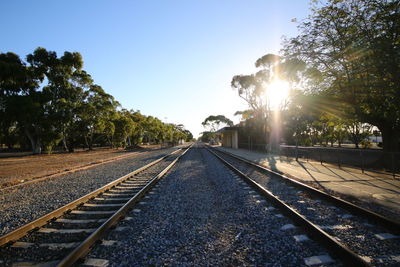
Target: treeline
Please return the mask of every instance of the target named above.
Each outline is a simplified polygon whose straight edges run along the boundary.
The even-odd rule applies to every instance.
[[[267,54],[256,61],[256,65],[260,70],[256,73],[248,75],[237,75],[233,77],[231,85],[248,104],[251,109],[238,112],[242,117],[242,123],[247,129],[247,133],[264,144],[276,144],[283,140],[288,143],[305,145],[342,143],[344,139],[352,140],[357,146],[367,135],[382,135],[384,152],[400,152],[400,2],[389,0],[330,0],[325,3],[313,2],[312,13],[309,17],[298,24],[300,34],[293,38],[286,38],[280,55]],[[268,93],[278,81],[285,81],[290,89],[289,97],[282,102],[277,112],[269,106]]]
[[[304,101],[310,101],[311,99],[306,97],[300,98],[292,97],[287,109],[280,111],[279,132],[280,130],[279,142],[283,142],[289,145],[310,146],[318,145],[321,146],[336,146],[341,147],[343,143],[349,143],[354,144],[355,148],[368,148],[373,147],[369,137],[381,137],[381,134],[377,128],[370,124],[366,123],[362,123],[354,120],[342,118],[335,116],[330,113],[319,110],[311,110],[307,108],[311,106],[306,103],[298,103]],[[251,110],[247,110],[235,113],[242,116],[242,121],[238,124],[241,126],[240,135],[250,138],[246,141],[255,144],[266,144],[271,143],[272,125],[267,125],[267,132],[268,142],[265,141],[265,134],[263,131],[263,123],[260,122],[257,117],[253,116]],[[275,112],[271,112],[269,117],[273,117]],[[377,145],[382,147],[382,143],[380,140]],[[300,105],[301,110],[297,109]]]
[[[83,68],[82,56],[77,52],[64,52],[63,56],[58,57],[56,53],[42,48],[38,48],[31,54],[27,55],[25,61],[13,52],[0,53],[0,144],[4,144],[9,148],[18,147],[22,149],[32,149],[33,153],[40,153],[44,150],[50,152],[57,146],[61,146],[65,150],[72,152],[78,147],[85,147],[91,150],[94,145],[109,145],[115,147],[133,146],[143,142],[154,143],[160,143],[164,142],[175,143],[181,140],[189,140],[193,138],[191,133],[181,125],[167,124],[152,116],[146,116],[137,111],[122,109],[119,103],[99,85],[95,84],[92,78]]]

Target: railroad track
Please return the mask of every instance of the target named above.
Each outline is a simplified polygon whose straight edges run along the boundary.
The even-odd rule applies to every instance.
[[[375,265],[382,266],[394,266],[400,263],[400,223],[330,195],[251,162],[221,150],[208,148],[207,149],[239,176],[252,186],[262,195],[274,203],[276,207],[293,219],[298,225],[305,228],[312,237],[328,248],[337,257],[341,259],[348,265],[365,266]],[[296,227],[292,225],[287,227]],[[301,237],[306,239],[309,237]]]
[[[6,186],[1,186],[0,184],[0,192],[5,191],[11,190],[22,186],[26,186],[26,185],[44,181],[45,180],[59,177],[68,174],[88,169],[112,162],[132,157],[138,154],[138,152],[131,152],[130,154],[115,157],[103,160],[99,160],[78,166],[59,171],[41,176],[33,177],[24,179],[19,181],[14,184]]]
[[[95,243],[100,241],[110,228],[114,227],[132,208],[173,166],[192,146],[183,149],[179,149],[144,166],[62,207],[1,237],[0,238],[0,266],[33,266],[41,264],[47,266],[71,266],[87,254]]]

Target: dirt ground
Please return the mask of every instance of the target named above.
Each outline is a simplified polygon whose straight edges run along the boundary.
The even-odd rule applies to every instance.
[[[80,151],[72,153],[60,153],[48,155],[47,154],[39,155],[28,155],[21,153],[20,154],[16,153],[8,154],[5,158],[4,155],[0,158],[0,188],[6,187],[30,180],[45,177],[52,175],[59,175],[65,172],[72,171],[77,168],[85,168],[107,161],[133,156],[143,149],[128,150],[118,149],[98,149],[91,151]],[[148,147],[145,149],[155,149],[152,147]]]

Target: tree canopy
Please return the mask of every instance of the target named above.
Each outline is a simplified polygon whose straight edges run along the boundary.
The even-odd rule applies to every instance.
[[[233,126],[233,122],[228,118],[223,115],[209,115],[202,123],[203,127],[207,127],[210,128],[210,131],[215,132],[219,127],[222,124],[230,126]]]
[[[176,143],[180,140],[192,139],[191,133],[183,127],[164,123],[155,117],[142,115],[139,111],[129,111],[122,109],[119,103],[99,85],[94,83],[93,79],[83,68],[83,59],[79,52],[66,52],[60,57],[55,52],[39,47],[31,54],[27,55],[26,61],[21,60],[19,56],[11,52],[5,53],[0,53],[0,144],[5,144],[10,148],[16,145],[23,149],[30,147],[34,153],[41,153],[44,148],[49,153],[57,145],[71,152],[78,146],[83,146],[91,149],[95,143],[103,145],[107,144],[116,147],[139,144],[143,141],[157,143],[165,142]]]
[[[216,137],[216,131],[222,127],[220,126],[233,126],[233,122],[228,118],[223,115],[210,115],[202,122],[202,126],[207,129],[203,133],[202,131],[202,135],[200,139],[204,142],[207,142],[215,139]]]
[[[393,0],[330,0],[323,3],[313,1],[312,12],[308,18],[299,23],[300,35],[285,40],[281,55],[267,54],[259,58],[255,65],[263,69],[255,74],[234,76],[231,85],[249,105],[250,110],[244,113],[247,117],[243,121],[254,121],[258,118],[260,124],[264,123],[264,135],[268,135],[271,130],[268,126],[272,121],[268,103],[264,94],[273,79],[279,78],[288,82],[290,86],[290,93],[286,105],[281,108],[285,140],[290,143],[296,140],[312,144],[318,142],[331,143],[336,142],[340,144],[346,138],[352,140],[357,145],[377,127],[383,136],[383,147],[385,151],[400,151],[400,2]]]
[[[308,19],[299,25],[301,34],[294,38],[288,39],[284,48],[284,55],[288,58],[294,58],[305,62],[309,68],[317,72],[321,79],[319,81],[313,80],[318,93],[325,96],[328,102],[341,104],[332,107],[331,112],[360,122],[375,125],[382,132],[384,149],[388,151],[398,151],[400,134],[400,2],[388,0],[370,0],[366,1],[354,0],[331,0],[321,7],[314,6],[313,12]]]

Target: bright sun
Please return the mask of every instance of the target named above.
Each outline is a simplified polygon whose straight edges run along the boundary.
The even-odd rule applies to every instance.
[[[279,108],[284,102],[288,96],[289,92],[289,86],[288,82],[281,80],[275,80],[267,87],[266,96],[269,103],[271,109],[279,109]]]

